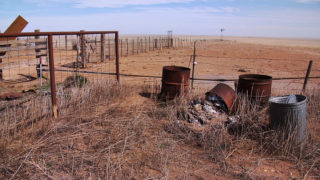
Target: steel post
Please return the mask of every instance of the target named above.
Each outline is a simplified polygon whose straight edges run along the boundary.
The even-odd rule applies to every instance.
[[[48,34],[48,40],[49,54],[49,58],[50,76],[51,94],[52,106],[53,114],[54,118],[57,118],[58,116],[57,102],[56,93],[55,73],[54,67],[54,63],[53,46],[53,38],[51,33],[49,36]]]
[[[120,75],[119,60],[119,34],[117,31],[115,34],[115,47],[116,63],[116,72],[117,80],[120,84]]]
[[[309,77],[311,70],[313,61],[311,60],[310,59],[309,63],[305,78],[303,86],[303,90],[301,91],[305,92],[305,91]]]

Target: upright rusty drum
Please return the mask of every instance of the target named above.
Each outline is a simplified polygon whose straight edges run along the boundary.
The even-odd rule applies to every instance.
[[[162,86],[160,96],[163,98],[173,99],[177,96],[183,93],[187,93],[189,92],[190,80],[190,68],[183,67],[179,66],[165,66],[163,67],[162,78]]]
[[[257,101],[261,101],[261,102],[266,104],[268,101],[271,95],[272,78],[271,76],[256,74],[243,74],[245,75],[240,75],[239,78],[237,88],[237,92],[247,94],[251,100]]]

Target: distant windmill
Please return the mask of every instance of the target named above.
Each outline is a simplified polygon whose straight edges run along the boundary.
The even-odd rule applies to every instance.
[[[221,37],[220,40],[223,41],[223,31],[225,31],[225,29],[223,28],[220,29],[221,33]]]

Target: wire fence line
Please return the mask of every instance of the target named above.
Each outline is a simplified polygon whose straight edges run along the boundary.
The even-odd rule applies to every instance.
[[[10,89],[13,84],[18,84],[26,88],[31,87],[42,88],[42,86],[53,88],[56,83],[63,83],[70,77],[77,75],[81,75],[88,79],[93,81],[117,77],[117,81],[121,77],[141,78],[154,78],[159,79],[163,77],[152,74],[142,74],[128,73],[120,72],[119,68],[120,66],[119,57],[133,56],[144,57],[143,53],[147,53],[152,51],[173,48],[184,48],[192,49],[195,41],[197,41],[197,48],[206,47],[206,43],[217,40],[196,39],[187,37],[148,36],[128,37],[119,37],[118,32],[84,32],[58,32],[26,33],[16,34],[18,40],[8,40],[0,41],[0,73],[1,82],[7,84],[5,88]],[[182,58],[186,60],[186,64],[190,57],[189,67],[192,57],[196,56],[197,60],[205,65],[207,58],[223,58],[219,57],[193,54],[178,54],[173,56]],[[191,80],[200,81],[230,82],[238,80],[234,78],[211,78],[195,77]],[[277,77],[272,80],[300,80],[305,77]],[[171,58],[173,55],[161,54],[159,56]],[[316,79],[320,78],[319,76],[312,76],[311,79]],[[0,37],[5,38],[6,34],[0,34]],[[155,60],[149,63],[157,63]],[[51,88],[52,95],[55,94]],[[206,64],[215,63],[213,61]],[[244,60],[249,58],[240,58]],[[251,58],[250,60],[256,60]]]
[[[53,46],[55,62],[64,67],[80,67],[85,68],[88,63],[95,63],[108,61],[116,59],[115,37],[109,34],[103,35],[92,34],[80,35],[71,35],[57,35],[53,37]],[[35,76],[37,73],[36,66],[39,64],[48,65],[47,36],[26,36],[24,37],[17,37],[17,40],[0,41],[0,66],[1,72],[0,79],[9,80],[19,79],[20,74],[24,74],[27,72],[28,76]],[[120,57],[135,55],[161,49],[185,47],[192,43],[191,39],[185,37],[183,38],[177,37],[169,38],[165,36],[140,36],[138,37],[133,37],[119,38],[118,45]]]

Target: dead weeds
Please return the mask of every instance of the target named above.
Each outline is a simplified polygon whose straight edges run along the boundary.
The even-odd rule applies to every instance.
[[[226,125],[223,121],[213,124],[201,125],[189,123],[177,118],[178,112],[187,109],[191,100],[202,95],[204,90],[194,90],[190,95],[183,95],[170,102],[157,101],[157,95],[160,89],[157,83],[141,87],[120,85],[113,81],[91,82],[81,88],[75,87],[67,88],[59,87],[58,91],[60,115],[58,119],[50,119],[50,96],[37,96],[25,104],[5,109],[1,115],[0,156],[0,179],[155,179],[225,179],[290,178],[300,178],[315,177],[320,173],[319,130],[319,122],[320,96],[319,91],[308,92],[308,114],[309,140],[306,148],[293,151],[287,146],[275,140],[277,135],[268,127],[268,110],[257,106],[251,103],[245,98],[239,99],[239,105],[237,114],[242,118],[234,127]]]

